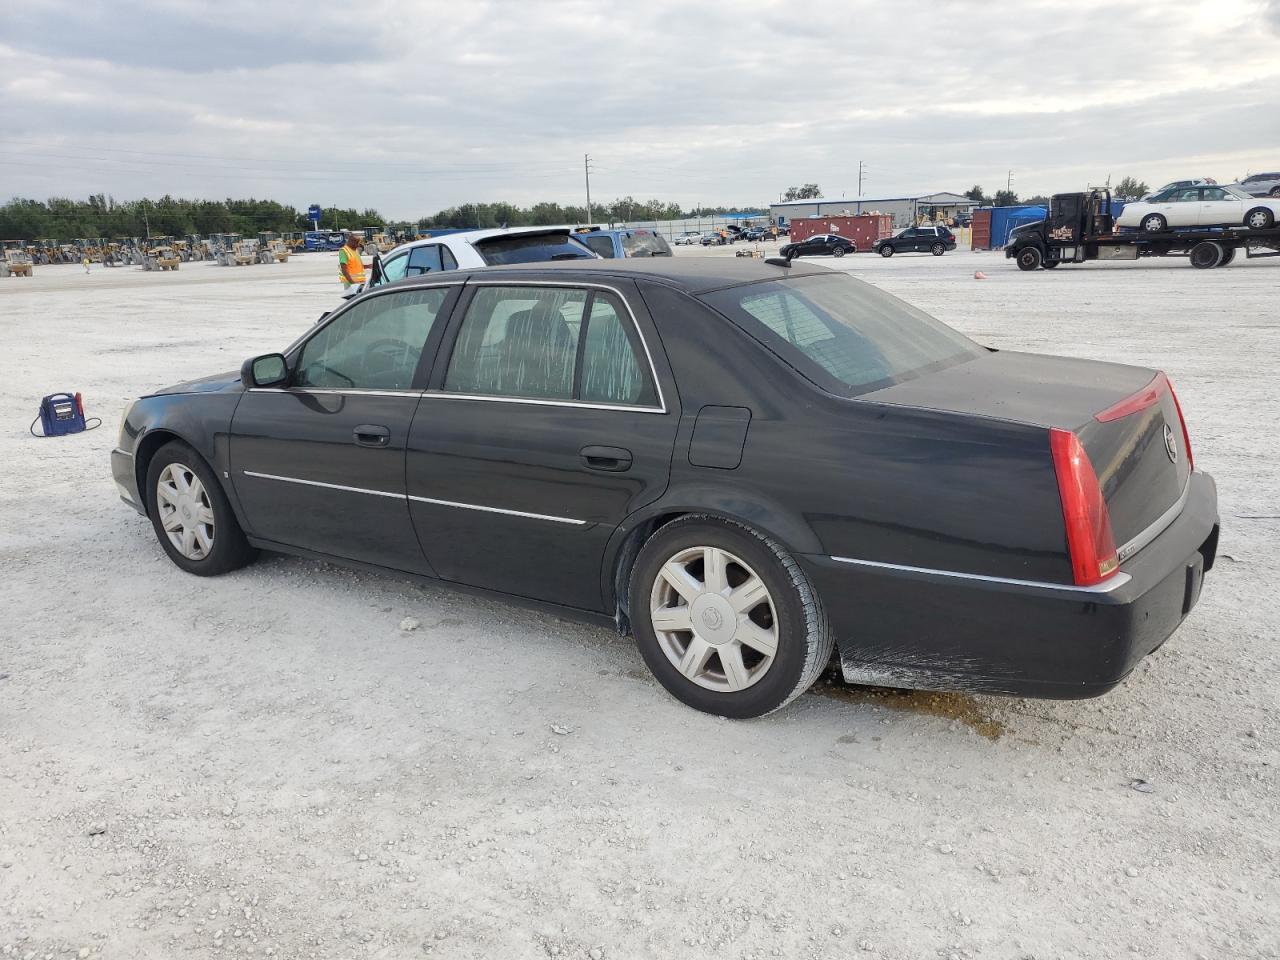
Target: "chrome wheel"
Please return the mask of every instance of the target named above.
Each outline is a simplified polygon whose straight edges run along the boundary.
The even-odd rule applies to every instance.
[[[165,466],[157,479],[156,502],[160,524],[173,547],[184,557],[191,560],[203,560],[213,548],[215,530],[215,517],[208,494],[198,476],[188,466],[174,462]]]
[[[650,600],[651,620],[660,649],[684,677],[701,687],[718,692],[739,692],[758,682],[773,664],[779,641],[776,612],[766,584],[745,562],[727,551],[711,546],[696,546],[681,550],[664,563],[652,587]]]

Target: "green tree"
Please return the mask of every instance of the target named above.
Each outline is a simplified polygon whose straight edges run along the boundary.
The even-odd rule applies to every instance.
[[[975,185],[963,194],[963,195],[972,200],[979,205],[989,205],[990,201],[984,192],[982,186]]]
[[[822,198],[823,194],[819,186],[815,183],[808,183],[798,187],[794,186],[788,188],[784,194],[784,200],[791,201]]]
[[[998,190],[993,197],[992,204],[997,207],[1018,205],[1019,201],[1017,193],[1011,190]]]
[[[1148,193],[1149,188],[1146,182],[1138,180],[1130,176],[1126,176],[1117,183],[1112,189],[1113,197],[1124,200],[1136,200]]]

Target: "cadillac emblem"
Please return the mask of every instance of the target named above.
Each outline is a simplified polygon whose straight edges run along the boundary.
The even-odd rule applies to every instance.
[[[1164,427],[1164,441],[1167,454],[1171,462],[1176,464],[1178,457],[1178,453],[1174,431],[1167,423]]]

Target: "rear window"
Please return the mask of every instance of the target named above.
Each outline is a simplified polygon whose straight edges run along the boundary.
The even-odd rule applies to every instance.
[[[921,311],[867,283],[840,274],[764,282],[717,291],[701,298],[819,386],[833,393],[850,396],[877,390],[970,360],[986,353],[984,348]]]
[[[597,235],[578,235],[576,239],[604,258],[614,258],[615,255],[612,237]]]
[[[567,234],[514,234],[514,235],[498,236],[476,241],[474,245],[487,265],[502,265],[570,259],[594,259],[592,252]]]
[[[671,256],[672,252],[670,247],[662,237],[654,233],[638,231],[622,235],[622,244],[625,257],[638,257]]]

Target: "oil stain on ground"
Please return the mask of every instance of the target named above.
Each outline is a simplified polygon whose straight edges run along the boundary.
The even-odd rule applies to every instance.
[[[992,741],[1000,739],[1006,732],[1004,724],[997,720],[971,695],[960,693],[943,693],[863,686],[851,686],[841,682],[822,679],[811,689],[814,694],[849,703],[866,704],[923,715],[928,715],[964,724],[980,735]]]

